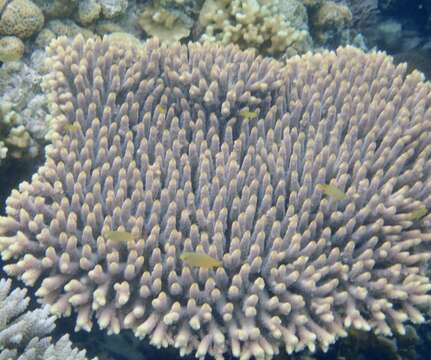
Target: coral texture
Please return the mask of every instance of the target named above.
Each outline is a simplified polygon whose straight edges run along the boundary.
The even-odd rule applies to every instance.
[[[0,158],[7,155],[8,158],[21,159],[32,159],[36,157],[41,153],[46,142],[45,137],[49,130],[49,118],[47,100],[41,89],[40,85],[42,78],[42,71],[34,60],[27,64],[22,61],[5,63],[0,69],[0,111],[0,140],[8,149],[7,154],[1,150],[0,153]]]
[[[377,22],[377,16],[379,12],[378,7],[378,0],[335,0],[335,2],[347,5],[352,13],[352,18],[353,24],[355,29],[360,30],[366,29],[371,26],[375,26]]]
[[[290,56],[307,52],[311,47],[311,39],[308,32],[307,23],[307,15],[305,7],[298,0],[206,0],[200,12],[199,25],[205,28],[201,40],[214,42],[218,41],[224,44],[236,43],[243,48],[257,48],[259,52],[274,55],[286,53]]]
[[[79,2],[78,13],[78,19],[80,23],[84,25],[88,25],[94,22],[98,19],[99,19],[102,8],[100,4],[95,0],[85,0]]]
[[[405,77],[405,66],[395,66],[383,52],[366,54],[353,48],[291,58],[286,64],[229,46],[211,44],[162,47],[154,39],[142,47],[111,45],[108,39],[84,41],[80,36],[71,43],[63,37],[51,44],[49,66],[52,70],[45,83],[57,127],[44,164],[29,182],[23,182],[7,201],[7,216],[0,219],[0,248],[7,272],[38,288],[37,294],[57,314],[77,313],[77,329],[91,329],[93,318],[111,334],[130,327],[138,337],[148,336],[154,346],[176,346],[182,354],[195,350],[198,357],[210,354],[220,359],[225,351],[244,358],[271,358],[282,346],[289,352],[327,347],[351,328],[386,334],[405,331],[405,321],[423,322],[422,309],[429,307],[431,285],[424,268],[430,257],[431,217],[425,209],[431,207],[431,88],[416,71]],[[180,260],[182,252],[203,252],[222,262],[221,267],[210,269],[189,266]],[[319,184],[331,184],[345,194],[340,201],[323,194]],[[130,231],[134,240],[115,240],[106,235],[110,231]]]
[[[0,34],[10,35],[14,35],[21,38],[27,38],[31,36],[42,29],[44,22],[44,17],[42,12],[38,6],[29,0],[13,0],[7,4],[0,17]]]
[[[352,14],[349,8],[345,5],[336,3],[332,1],[326,1],[312,14],[311,19],[314,30],[314,38],[321,44],[327,43],[330,38],[335,38],[351,25],[352,18]]]
[[[58,342],[52,343],[51,338],[46,336],[55,328],[55,317],[49,315],[49,310],[47,306],[33,310],[27,310],[30,299],[26,295],[26,290],[18,288],[10,292],[11,284],[10,280],[0,279],[0,360],[86,360],[85,351],[81,351],[72,348],[72,345],[67,335],[63,336]]]
[[[24,53],[24,44],[18,37],[12,36],[5,36],[0,38],[0,62],[16,61],[21,59]]]
[[[119,15],[124,14],[127,9],[128,5],[128,0],[99,0],[99,2],[101,6],[102,13],[105,18],[110,19],[114,18]]]
[[[189,36],[193,24],[192,20],[176,14],[165,9],[148,6],[144,10],[139,16],[139,26],[150,36],[154,36],[165,42],[174,42]]]

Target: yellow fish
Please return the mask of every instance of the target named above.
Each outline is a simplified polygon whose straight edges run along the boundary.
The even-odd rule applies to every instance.
[[[125,231],[110,231],[106,233],[103,236],[113,241],[117,242],[124,241],[126,242],[133,241],[135,240],[133,235],[129,232]]]
[[[80,124],[79,126],[78,122],[73,122],[75,123],[67,123],[64,127],[65,130],[72,132],[76,132],[80,130]]]
[[[335,186],[331,184],[319,184],[317,185],[326,195],[331,196],[337,200],[340,201],[347,199],[347,195],[342,191]]]
[[[179,258],[190,266],[195,267],[209,268],[221,266],[221,262],[214,258],[208,255],[203,253],[191,252],[184,252]]]
[[[257,112],[253,111],[250,111],[244,110],[240,112],[240,115],[244,118],[248,119],[257,117]]]
[[[428,213],[428,209],[426,207],[422,207],[412,212],[409,217],[409,220],[414,221],[420,220],[422,218]]]
[[[160,105],[158,107],[158,111],[162,114],[164,114],[166,111],[166,109]]]

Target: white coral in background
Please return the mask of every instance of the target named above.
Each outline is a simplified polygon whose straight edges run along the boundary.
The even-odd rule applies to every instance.
[[[85,351],[79,351],[76,349],[72,349],[72,345],[67,335],[63,336],[57,343],[52,343],[51,338],[47,336],[55,329],[55,316],[50,316],[48,305],[28,312],[27,308],[30,300],[26,295],[27,291],[26,289],[17,288],[10,292],[11,286],[11,280],[0,279],[0,360],[86,360]]]

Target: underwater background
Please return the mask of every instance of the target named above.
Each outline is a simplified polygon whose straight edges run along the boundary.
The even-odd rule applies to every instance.
[[[156,36],[163,44],[197,42],[205,42],[238,45],[242,50],[255,49],[256,54],[276,59],[281,62],[309,52],[316,53],[349,45],[367,52],[381,50],[392,56],[395,63],[407,63],[407,73],[417,69],[429,80],[431,76],[431,0],[159,0],[0,0],[0,215],[6,215],[6,200],[14,189],[23,181],[29,181],[45,161],[45,147],[50,143],[51,119],[49,100],[42,88],[42,80],[49,70],[46,66],[46,48],[51,41],[61,36],[72,38],[80,34],[86,39],[108,35],[116,36],[118,42],[134,44]],[[282,351],[273,359],[332,360],[352,360],[431,359],[431,328],[428,317],[423,325],[406,325],[406,334],[389,337],[351,329],[347,337],[339,339],[325,352],[318,350],[313,353],[306,350],[290,355]],[[159,349],[149,344],[148,339],[138,340],[130,330],[123,330],[117,335],[109,335],[95,325],[89,333],[82,330],[75,332],[76,313],[69,317],[57,319],[55,328],[50,334],[55,342],[67,333],[73,345],[86,352],[88,359],[96,356],[101,360],[126,360],[181,359],[176,348]],[[34,288],[29,288],[27,295],[31,298],[28,309],[35,309],[39,306]],[[19,281],[13,278],[12,288],[25,286]],[[190,359],[195,358],[193,353],[183,358]],[[225,355],[224,359],[235,359],[230,355]],[[2,278],[8,277],[2,269]],[[44,359],[43,354],[33,358]]]

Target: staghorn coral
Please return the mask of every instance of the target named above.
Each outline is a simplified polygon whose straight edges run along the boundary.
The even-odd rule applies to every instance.
[[[431,137],[431,88],[416,71],[406,77],[404,65],[395,66],[383,52],[366,54],[354,48],[292,58],[285,64],[241,51],[237,47],[212,44],[162,47],[154,39],[142,47],[111,45],[108,39],[84,41],[80,36],[72,42],[62,37],[51,44],[49,66],[52,71],[43,83],[50,100],[56,129],[44,164],[29,182],[23,182],[7,201],[7,216],[0,218],[0,248],[7,273],[20,278],[29,286],[38,286],[37,295],[57,314],[69,315],[77,311],[76,329],[91,329],[93,318],[110,333],[119,333],[122,328],[131,328],[139,338],[148,336],[154,346],[176,346],[182,355],[195,350],[198,358],[210,354],[220,359],[225,351],[241,357],[271,358],[282,346],[288,353],[305,349],[327,348],[339,337],[346,336],[349,329],[366,330],[385,335],[405,331],[404,322],[424,322],[421,312],[429,307],[431,285],[424,268],[431,255],[429,250],[431,214],[419,219],[413,214],[431,206]],[[223,263],[215,269],[191,268],[179,259],[182,253],[203,252]],[[341,201],[323,195],[318,184],[330,183],[346,194]],[[135,240],[113,241],[105,235],[110,231],[129,231]]]
[[[11,291],[11,280],[0,279],[0,360],[86,360],[85,351],[80,351],[73,348],[67,334],[55,343],[52,343],[51,338],[47,336],[52,332],[55,327],[55,317],[49,315],[49,307],[47,306],[33,310],[27,310],[30,300],[26,295],[26,290],[18,288]]]

